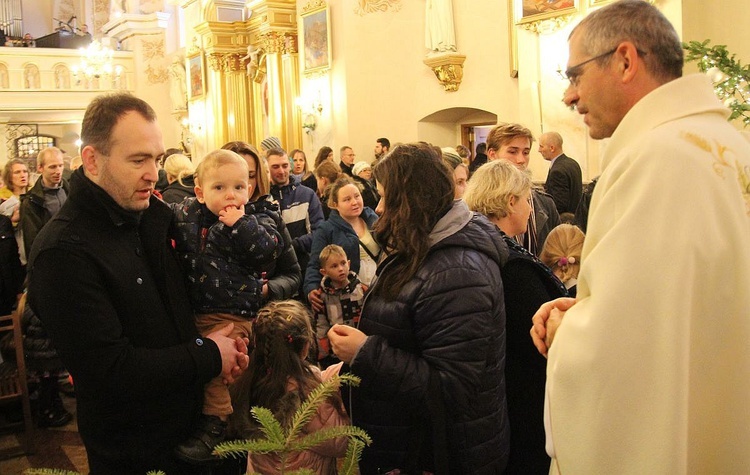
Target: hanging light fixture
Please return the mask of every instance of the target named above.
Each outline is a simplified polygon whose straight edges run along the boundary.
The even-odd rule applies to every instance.
[[[96,79],[105,78],[112,78],[114,82],[118,80],[122,72],[122,68],[120,65],[112,66],[113,50],[107,46],[102,45],[99,41],[94,40],[85,48],[79,48],[81,57],[79,65],[75,65],[71,68],[74,76],[79,84],[84,79],[89,83]]]

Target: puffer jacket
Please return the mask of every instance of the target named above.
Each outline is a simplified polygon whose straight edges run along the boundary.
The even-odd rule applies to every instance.
[[[279,228],[285,240],[286,246],[281,255],[276,259],[261,267],[263,273],[265,272],[268,289],[268,295],[267,300],[283,300],[292,298],[298,293],[302,279],[301,270],[292,243],[292,239],[283,221],[280,221]]]
[[[196,313],[226,313],[253,317],[262,304],[262,289],[263,283],[262,266],[280,256],[286,245],[279,227],[281,219],[273,203],[263,200],[247,204],[245,208],[246,214],[231,227],[226,226],[202,204],[195,198],[189,198],[178,204],[170,204],[174,218],[170,233],[175,242],[175,247],[187,277],[187,282],[193,308]]]
[[[508,249],[493,225],[483,216],[470,212],[463,201],[455,201],[450,211],[438,221],[430,237],[431,249],[415,276],[403,287],[395,300],[386,300],[377,291],[377,279],[365,301],[359,327],[368,337],[351,363],[351,371],[362,378],[361,386],[351,389],[350,413],[353,423],[367,431],[374,443],[365,449],[360,466],[362,475],[382,473],[395,469],[415,473],[435,470],[433,434],[445,436],[447,448],[441,450],[449,462],[451,474],[500,474],[506,466],[509,450],[509,426],[506,407],[504,370],[505,360],[505,314],[501,269],[508,256]],[[380,266],[379,275],[387,274],[396,256],[391,256]]]

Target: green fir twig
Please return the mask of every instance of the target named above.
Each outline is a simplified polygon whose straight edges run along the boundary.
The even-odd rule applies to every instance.
[[[341,475],[352,475],[357,473],[357,465],[365,445],[372,443],[369,435],[363,430],[354,426],[342,426],[322,429],[313,433],[302,436],[302,430],[316,414],[319,406],[337,391],[342,383],[354,386],[359,385],[360,379],[350,373],[333,377],[315,388],[296,412],[289,427],[284,429],[268,408],[253,407],[251,411],[266,438],[230,441],[221,443],[214,448],[214,453],[222,457],[241,457],[248,453],[263,454],[276,454],[281,462],[280,471],[287,475],[313,473],[308,470],[289,472],[285,471],[285,464],[290,455],[318,446],[327,441],[341,437],[349,439]]]

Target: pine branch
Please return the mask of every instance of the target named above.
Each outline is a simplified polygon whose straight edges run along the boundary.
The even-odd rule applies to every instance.
[[[346,455],[345,455],[342,467],[341,475],[354,475],[358,474],[358,461],[360,460],[362,452],[365,446],[365,443],[358,439],[351,439],[348,445]]]
[[[304,426],[316,415],[318,407],[327,399],[339,390],[341,383],[347,384],[351,386],[356,386],[361,382],[360,378],[351,374],[343,374],[334,376],[317,386],[308,396],[306,400],[297,410],[292,420],[292,423],[287,434],[287,441],[295,440]]]
[[[287,442],[296,439],[304,426],[317,414],[317,410],[320,405],[337,391],[339,386],[339,378],[335,376],[329,380],[319,385],[309,393],[306,400],[297,410],[293,418],[287,434]]]
[[[368,434],[363,430],[354,426],[339,426],[335,427],[324,428],[309,434],[293,443],[291,447],[295,451],[302,451],[314,448],[329,440],[341,437],[346,437],[352,440],[359,440],[368,445],[372,442]]]
[[[280,457],[282,473],[288,473],[283,471],[286,457],[292,453],[304,451],[319,445],[328,440],[339,437],[346,437],[350,440],[347,452],[346,465],[356,468],[363,446],[371,444],[371,439],[365,431],[353,426],[340,426],[322,429],[299,439],[298,435],[304,426],[315,416],[320,405],[337,392],[341,383],[357,386],[361,380],[357,377],[349,374],[335,376],[317,386],[310,394],[294,415],[291,427],[286,432],[270,410],[262,407],[252,407],[252,413],[267,439],[240,440],[221,443],[214,448],[214,453],[222,457],[242,457],[247,453],[262,454],[274,453]],[[307,474],[311,472],[306,469],[291,473]],[[352,470],[343,473],[356,474]]]
[[[285,450],[286,444],[281,444],[264,439],[253,439],[249,440],[238,440],[223,442],[214,447],[214,452],[221,457],[226,458],[230,457],[239,458],[244,457],[248,452],[253,453],[262,454],[279,452]]]
[[[283,446],[287,438],[281,425],[270,410],[266,408],[257,406],[250,409],[255,419],[260,423],[262,432],[266,435],[269,441],[279,444]]]

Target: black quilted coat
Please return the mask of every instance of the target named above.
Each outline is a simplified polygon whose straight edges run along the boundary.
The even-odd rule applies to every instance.
[[[509,452],[509,429],[506,406],[504,371],[505,345],[505,311],[500,270],[508,255],[508,250],[494,226],[485,217],[471,213],[463,202],[457,201],[435,227],[430,238],[432,246],[417,274],[404,286],[393,302],[377,294],[377,280],[365,302],[359,327],[368,337],[352,362],[351,370],[362,379],[361,386],[352,389],[350,401],[353,424],[365,429],[373,438],[373,444],[365,450],[360,467],[362,474],[384,473],[395,468],[411,473],[436,470],[434,452],[438,452],[448,460],[451,474],[494,474],[503,472]],[[393,260],[386,260],[379,270],[381,275],[388,273]],[[436,435],[444,437],[446,446],[436,448]]]

